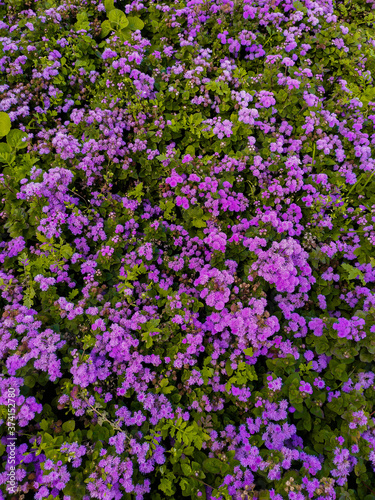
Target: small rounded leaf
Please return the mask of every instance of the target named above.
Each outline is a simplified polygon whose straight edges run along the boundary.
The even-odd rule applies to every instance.
[[[10,118],[8,114],[4,112],[0,112],[0,137],[6,136],[9,132],[11,128],[11,122]]]
[[[17,129],[12,129],[8,134],[6,138],[8,145],[14,148],[19,149],[25,148],[27,146],[27,142],[22,139],[27,139],[28,135],[28,134],[22,131]]]
[[[36,381],[35,377],[31,376],[26,376],[24,380],[25,386],[31,388],[33,388],[35,385]]]
[[[67,421],[62,424],[62,428],[65,432],[69,432],[74,431],[75,427],[75,422],[72,420],[68,420],[70,421]]]
[[[124,42],[124,41],[132,39],[131,38],[131,30],[129,28],[125,28],[121,30],[119,34],[120,38],[120,40]]]
[[[104,3],[105,9],[107,14],[112,10],[116,9],[115,8],[114,5],[114,1],[112,0],[105,0]]]
[[[216,474],[220,474],[223,463],[219,459],[215,458],[209,458],[203,461],[203,469],[208,472]]]
[[[109,20],[105,20],[101,25],[101,37],[103,38],[107,36],[113,29]]]
[[[2,154],[11,153],[12,150],[11,149],[10,145],[5,143],[0,143],[0,155]]]
[[[144,26],[144,23],[140,18],[136,17],[128,17],[129,26],[128,27],[133,31],[138,30],[142,30]]]
[[[116,29],[121,29],[127,27],[129,23],[128,19],[126,17],[125,13],[118,9],[114,9],[109,12],[108,17],[111,23],[115,28]]]

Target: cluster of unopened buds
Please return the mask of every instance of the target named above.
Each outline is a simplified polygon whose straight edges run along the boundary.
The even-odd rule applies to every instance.
[[[317,246],[316,241],[316,237],[310,233],[308,232],[304,234],[302,242],[302,246],[306,249],[316,248]]]
[[[291,490],[292,492],[296,490],[299,491],[301,488],[301,486],[293,483],[295,483],[295,481],[294,477],[290,477],[290,478],[287,482],[286,480],[284,491],[286,491],[288,494]]]

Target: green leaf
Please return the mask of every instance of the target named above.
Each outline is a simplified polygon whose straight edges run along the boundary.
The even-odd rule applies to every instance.
[[[60,251],[63,258],[68,259],[73,255],[74,251],[71,245],[67,244],[61,247]]]
[[[31,388],[35,386],[36,381],[34,377],[32,376],[26,376],[24,380],[25,386]]]
[[[185,151],[185,155],[190,154],[191,156],[195,156],[195,147],[191,145],[187,147]]]
[[[321,419],[324,419],[324,414],[322,409],[318,406],[312,406],[309,411],[316,416]]]
[[[269,491],[263,490],[262,489],[259,493],[259,500],[266,500],[270,499],[270,495]]]
[[[135,198],[140,202],[141,201],[143,196],[144,196],[143,186],[143,182],[140,183],[132,190],[128,192],[128,196]]]
[[[222,468],[222,465],[225,465],[219,459],[215,458],[209,458],[205,460],[204,461],[202,465],[203,465],[204,470],[216,474],[220,473]]]
[[[323,354],[327,353],[329,349],[329,345],[327,341],[324,337],[316,337],[314,340],[314,344],[317,354]]]
[[[62,429],[66,432],[69,432],[74,431],[75,427],[75,422],[74,420],[70,420],[66,422],[65,421],[62,425]]]
[[[49,434],[48,433],[44,433],[43,436],[43,441],[47,443],[47,444],[52,442],[53,440],[52,436]]]
[[[77,296],[79,292],[78,289],[73,289],[69,294],[69,300],[73,300],[73,298]]]
[[[201,113],[195,113],[194,115],[190,116],[190,121],[196,125],[198,125],[203,121],[203,117]]]
[[[40,423],[40,428],[45,431],[49,428],[49,424],[48,424],[47,420],[43,419]]]
[[[114,0],[105,0],[104,3],[105,9],[107,14],[107,16],[109,12],[115,9],[114,2]]]
[[[303,418],[302,420],[304,429],[308,430],[306,431],[311,431],[312,424],[311,417],[310,413],[306,411],[307,412],[304,412]]]
[[[191,474],[192,472],[192,471],[191,467],[187,464],[181,464],[182,472],[187,476]]]
[[[165,477],[161,479],[160,484],[158,488],[163,491],[166,495],[170,496],[173,495],[175,490],[174,490],[172,481],[169,478]],[[168,474],[169,477],[172,477],[172,474]]]
[[[368,87],[362,94],[361,92],[360,100],[366,105],[371,101],[373,101],[375,97],[375,88],[371,87]]]
[[[121,29],[127,27],[129,23],[128,19],[126,17],[125,13],[118,9],[114,9],[109,12],[108,17],[112,25],[117,29]]]
[[[201,228],[206,227],[206,225],[207,225],[205,221],[201,219],[194,219],[192,220],[192,224],[194,227]]]
[[[180,481],[180,486],[182,491],[182,495],[187,497],[190,496],[191,490],[191,486],[189,480],[185,478],[182,478]]]
[[[130,40],[131,36],[131,30],[128,28],[123,28],[119,33],[120,38],[123,42],[127,40]]]
[[[107,36],[113,29],[109,20],[105,20],[101,25],[101,37],[103,38]]]
[[[74,25],[75,30],[78,30],[76,31],[83,29],[88,30],[90,26],[90,24],[88,20],[88,16],[86,11],[84,11],[77,14],[77,21]]]
[[[0,137],[6,136],[9,132],[11,128],[11,122],[10,118],[8,114],[4,112],[0,112]]]
[[[150,348],[153,344],[153,340],[151,336],[149,331],[145,332],[142,332],[142,339],[146,344],[146,348]]]
[[[21,149],[27,147],[27,142],[21,139],[25,139],[29,138],[27,133],[17,129],[14,129],[9,132],[6,138],[7,144],[12,147],[17,149]]]
[[[6,154],[11,153],[12,150],[9,144],[5,143],[0,143],[0,155],[8,155]]]
[[[136,17],[128,17],[127,19],[129,24],[128,27],[133,31],[138,30],[142,30],[144,26],[144,23],[140,18]]]
[[[348,280],[354,280],[358,278],[362,283],[364,285],[366,284],[363,274],[360,270],[346,263],[343,263],[342,266],[348,273]]]
[[[359,477],[361,477],[366,471],[366,467],[361,460],[355,466],[354,470],[356,475]]]

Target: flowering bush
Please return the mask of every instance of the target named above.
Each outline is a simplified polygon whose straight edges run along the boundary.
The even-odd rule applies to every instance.
[[[0,499],[172,499],[375,500],[375,252],[375,86],[374,0],[212,0],[160,1],[150,0],[0,0],[0,273],[1,445]],[[15,475],[10,482],[11,462],[7,460],[9,421],[15,426]],[[10,394],[14,394],[15,416],[9,413]]]

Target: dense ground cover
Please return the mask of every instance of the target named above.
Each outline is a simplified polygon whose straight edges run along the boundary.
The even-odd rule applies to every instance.
[[[0,1],[0,263],[1,453],[0,498],[24,499],[251,499],[375,499],[374,361],[375,347],[375,156],[375,60],[374,1],[219,0],[160,1],[37,0]],[[15,427],[15,476],[12,484],[8,423]],[[11,414],[12,393],[15,398],[16,417]]]

